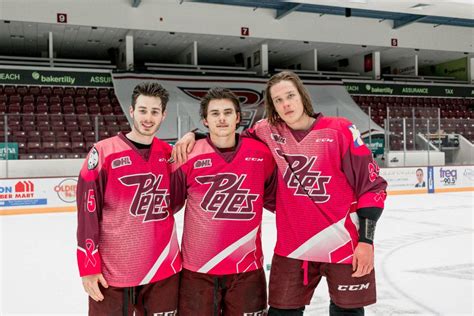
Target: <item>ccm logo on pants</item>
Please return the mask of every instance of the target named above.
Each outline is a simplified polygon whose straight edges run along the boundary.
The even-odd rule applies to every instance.
[[[338,290],[341,291],[357,291],[361,290],[368,289],[370,285],[370,282],[365,284],[349,285],[338,285]]]

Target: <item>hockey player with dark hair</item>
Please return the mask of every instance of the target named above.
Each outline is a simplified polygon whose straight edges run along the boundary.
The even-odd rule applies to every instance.
[[[267,306],[266,280],[263,268],[263,254],[261,242],[261,226],[263,205],[273,210],[276,190],[276,172],[275,163],[269,150],[263,143],[249,138],[240,138],[236,131],[241,115],[239,100],[230,90],[219,88],[212,88],[201,101],[200,113],[203,123],[209,130],[208,138],[199,140],[191,153],[187,162],[174,165],[171,177],[172,189],[171,201],[178,211],[186,201],[182,246],[183,258],[183,270],[181,276],[178,314],[184,316],[204,315],[249,316],[261,316],[266,312]]]
[[[176,315],[178,299],[179,275],[181,268],[181,256],[178,243],[173,214],[169,202],[170,167],[168,162],[172,147],[154,136],[165,117],[166,107],[169,97],[168,92],[158,83],[147,82],[138,85],[134,88],[130,110],[132,121],[132,132],[115,136],[96,143],[90,152],[80,172],[77,190],[78,224],[77,233],[77,257],[79,270],[84,288],[89,296],[89,315]]]
[[[278,184],[276,208],[277,241],[272,262],[269,286],[269,315],[302,315],[322,277],[326,276],[330,297],[330,315],[364,315],[364,306],[376,303],[373,241],[376,223],[383,211],[387,182],[379,176],[379,168],[373,159],[370,151],[363,142],[355,125],[345,118],[325,117],[320,113],[314,114],[310,96],[299,77],[291,72],[281,72],[270,78],[267,84],[265,98],[267,117],[242,134],[261,140],[270,148],[278,167]],[[194,143],[195,134],[189,132],[177,143],[173,156],[180,161],[185,160]]]

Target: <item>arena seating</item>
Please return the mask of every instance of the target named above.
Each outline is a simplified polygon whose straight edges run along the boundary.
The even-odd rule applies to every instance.
[[[54,87],[0,85],[0,142],[5,140],[5,122],[8,126],[8,142],[18,142],[20,159],[75,158],[83,158],[96,141],[115,135],[122,131],[129,131],[130,127],[112,88]],[[7,122],[3,114],[7,114]]]
[[[385,120],[389,115],[389,130],[393,136],[390,140],[390,148],[394,150],[401,150],[403,147],[403,118],[406,118],[407,150],[416,149],[415,147],[413,134],[428,132],[428,119],[430,120],[429,127],[429,133],[435,133],[450,134],[455,133],[460,134],[472,142],[474,142],[474,99],[460,98],[406,97],[394,97],[366,95],[352,95],[353,100],[357,103],[364,112],[368,114],[369,106],[371,109],[371,117],[374,122],[385,128]],[[440,114],[440,126],[438,126],[438,110]]]

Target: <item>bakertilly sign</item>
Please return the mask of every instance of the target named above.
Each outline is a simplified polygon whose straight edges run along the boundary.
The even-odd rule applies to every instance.
[[[109,87],[113,87],[111,75],[107,73],[62,71],[33,70],[15,69],[4,69],[0,68],[0,84],[13,85],[44,85],[67,86],[78,86]]]
[[[371,95],[394,96],[413,96],[446,97],[467,97],[474,98],[474,86],[470,85],[460,86],[451,86],[445,85],[441,86],[427,85],[394,84],[389,84],[385,83],[381,84],[375,83],[351,83],[345,82],[344,84],[346,89],[350,94],[359,95]]]
[[[43,85],[78,86],[113,87],[112,80],[110,73],[81,72],[67,71],[26,70],[4,69],[0,68],[0,84],[13,85]],[[396,84],[378,83],[350,83],[346,82],[344,85],[350,94],[359,95],[375,95],[398,96],[419,96],[442,97],[469,97],[474,98],[474,86],[441,86]]]

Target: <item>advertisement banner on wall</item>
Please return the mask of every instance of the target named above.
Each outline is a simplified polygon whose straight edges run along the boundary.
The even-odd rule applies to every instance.
[[[405,194],[428,193],[428,187],[426,178],[427,176],[427,167],[413,167],[411,168],[385,168],[381,169],[380,174],[388,183],[387,192],[390,194]]]
[[[0,186],[0,215],[21,214],[74,211],[76,210],[76,196],[77,178],[43,178],[5,179]]]
[[[474,166],[445,166],[441,167],[434,167],[434,178],[435,192],[446,192],[467,191],[472,190],[474,185]]]
[[[440,86],[413,84],[404,84],[378,83],[369,82],[365,83],[361,82],[343,82],[346,89],[350,94],[357,95],[361,94],[364,95],[405,96],[448,97],[474,97],[474,88],[471,86],[452,86],[446,85]]]
[[[454,79],[463,81],[467,81],[468,77],[468,60],[467,56],[462,58],[442,63],[436,65],[432,65],[423,67],[420,67],[420,75],[429,76],[441,76],[450,77]]]
[[[7,143],[3,142],[1,143],[0,144],[0,160],[1,160],[10,159],[8,160],[18,159],[18,143],[14,142],[9,142]]]
[[[0,84],[23,85],[50,85],[75,86],[113,87],[110,73],[98,72],[68,71],[36,70],[12,69],[8,69],[0,68]]]

